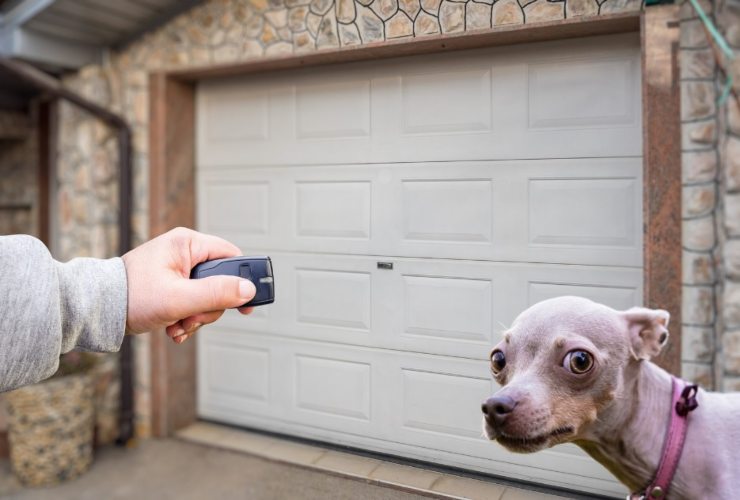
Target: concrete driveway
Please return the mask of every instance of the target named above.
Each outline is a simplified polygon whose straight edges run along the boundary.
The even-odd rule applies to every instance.
[[[194,444],[174,439],[162,440],[151,439],[143,442],[135,449],[108,447],[99,450],[92,469],[80,478],[57,487],[29,489],[22,488],[12,474],[7,460],[0,461],[0,497],[21,500],[48,500],[155,499],[161,500],[240,499],[278,500],[289,499],[417,500],[430,498],[392,488],[262,459],[244,454]]]

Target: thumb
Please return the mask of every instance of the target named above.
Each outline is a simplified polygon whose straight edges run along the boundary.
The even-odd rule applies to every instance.
[[[206,312],[222,310],[241,306],[252,299],[256,292],[255,286],[251,281],[234,276],[226,276],[218,275],[200,279],[184,279],[174,298],[178,307],[173,308],[178,316],[175,320]]]

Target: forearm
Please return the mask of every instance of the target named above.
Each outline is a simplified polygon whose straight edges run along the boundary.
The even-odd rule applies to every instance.
[[[120,346],[125,330],[127,303],[126,273],[121,259],[76,259],[64,264],[53,260],[42,243],[28,236],[0,236],[0,392],[44,379],[52,375],[57,368],[59,355],[75,348],[98,351],[116,351]]]

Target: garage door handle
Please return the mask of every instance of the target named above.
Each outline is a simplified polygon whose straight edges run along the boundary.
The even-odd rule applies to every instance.
[[[393,270],[393,263],[391,262],[377,262],[377,267],[378,269],[389,270]]]

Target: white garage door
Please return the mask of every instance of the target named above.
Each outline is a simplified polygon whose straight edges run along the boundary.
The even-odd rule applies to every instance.
[[[205,82],[198,87],[197,176],[198,228],[233,240],[247,253],[272,255],[276,277],[276,304],[257,310],[249,320],[231,313],[198,337],[199,411],[203,417],[532,481],[602,493],[623,492],[606,471],[574,447],[564,446],[533,455],[513,454],[481,438],[480,402],[496,388],[488,373],[487,353],[516,315],[532,303],[557,295],[577,293],[623,309],[642,302],[642,182],[639,42],[635,36],[614,36],[362,63]]]

